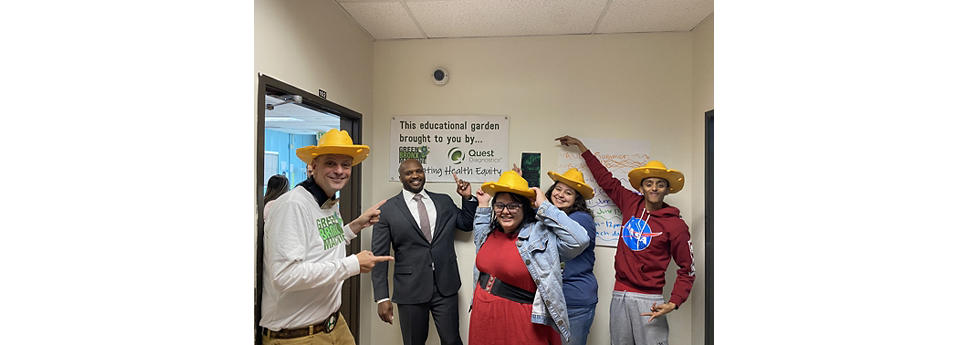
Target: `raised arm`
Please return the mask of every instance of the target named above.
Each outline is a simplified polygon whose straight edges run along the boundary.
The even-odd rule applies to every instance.
[[[472,231],[475,211],[476,207],[478,204],[471,194],[471,188],[470,183],[460,179],[454,174],[455,183],[457,184],[457,192],[461,199],[462,208],[458,211],[456,224],[457,228],[463,231]]]
[[[557,238],[559,256],[561,261],[567,261],[579,255],[587,246],[589,242],[589,237],[585,228],[551,203],[547,201],[543,193],[536,187],[530,188],[536,192],[535,204],[538,218],[543,226],[553,233]]]
[[[479,248],[485,238],[490,231],[490,225],[492,214],[492,210],[490,204],[491,196],[480,189],[475,192],[478,202],[478,206],[474,218],[474,237],[475,245]]]
[[[623,205],[630,201],[637,201],[642,198],[639,194],[624,187],[619,179],[617,179],[579,139],[567,135],[554,139],[560,142],[564,146],[574,146],[578,148],[586,164],[593,176],[596,182],[616,205]]]

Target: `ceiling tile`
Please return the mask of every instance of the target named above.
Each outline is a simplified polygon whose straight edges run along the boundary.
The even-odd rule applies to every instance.
[[[368,32],[376,39],[424,38],[420,31],[408,14],[402,4],[398,1],[385,2],[379,1],[341,1],[340,3],[347,12]]]
[[[610,5],[598,28],[595,33],[644,32],[689,31],[713,12],[713,0],[613,0]]]
[[[605,5],[608,0],[411,0],[405,1],[414,17],[428,37],[477,37],[570,34],[591,33]]]

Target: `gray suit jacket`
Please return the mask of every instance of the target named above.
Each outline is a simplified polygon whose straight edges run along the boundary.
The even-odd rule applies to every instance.
[[[392,302],[400,304],[416,304],[429,302],[432,296],[434,284],[443,296],[449,296],[457,293],[461,285],[454,246],[454,230],[458,228],[468,232],[473,230],[473,218],[477,205],[477,200],[463,201],[463,209],[458,209],[449,195],[427,192],[436,207],[437,216],[432,241],[427,241],[404,201],[402,192],[391,198],[381,207],[380,221],[373,226],[371,244],[374,255],[389,255],[391,245],[394,252],[394,288]],[[388,262],[376,263],[371,273],[375,302],[389,297],[387,277]]]

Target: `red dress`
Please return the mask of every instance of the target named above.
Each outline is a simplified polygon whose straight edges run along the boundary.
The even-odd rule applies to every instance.
[[[549,344],[561,345],[560,335],[550,326],[532,323],[531,318],[532,304],[519,303],[493,295],[480,287],[479,283],[475,282],[475,289],[470,320],[468,345],[498,345],[513,344],[518,345],[535,344],[545,345]],[[479,271],[490,274],[500,280],[514,286],[533,292],[537,289],[516,247],[516,233],[510,235],[495,229],[487,238],[477,254],[476,265]]]

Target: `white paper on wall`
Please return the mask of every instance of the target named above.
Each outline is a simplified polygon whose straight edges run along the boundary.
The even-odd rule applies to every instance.
[[[616,247],[621,234],[622,222],[622,215],[620,210],[598,185],[577,149],[573,147],[563,147],[559,154],[557,173],[561,174],[571,168],[576,168],[581,171],[586,183],[595,191],[595,196],[586,202],[595,220],[597,234],[596,246]],[[637,140],[601,139],[585,139],[579,138],[589,150],[593,152],[606,168],[627,188],[634,191],[628,180],[628,171],[643,165],[649,160],[646,141]]]

